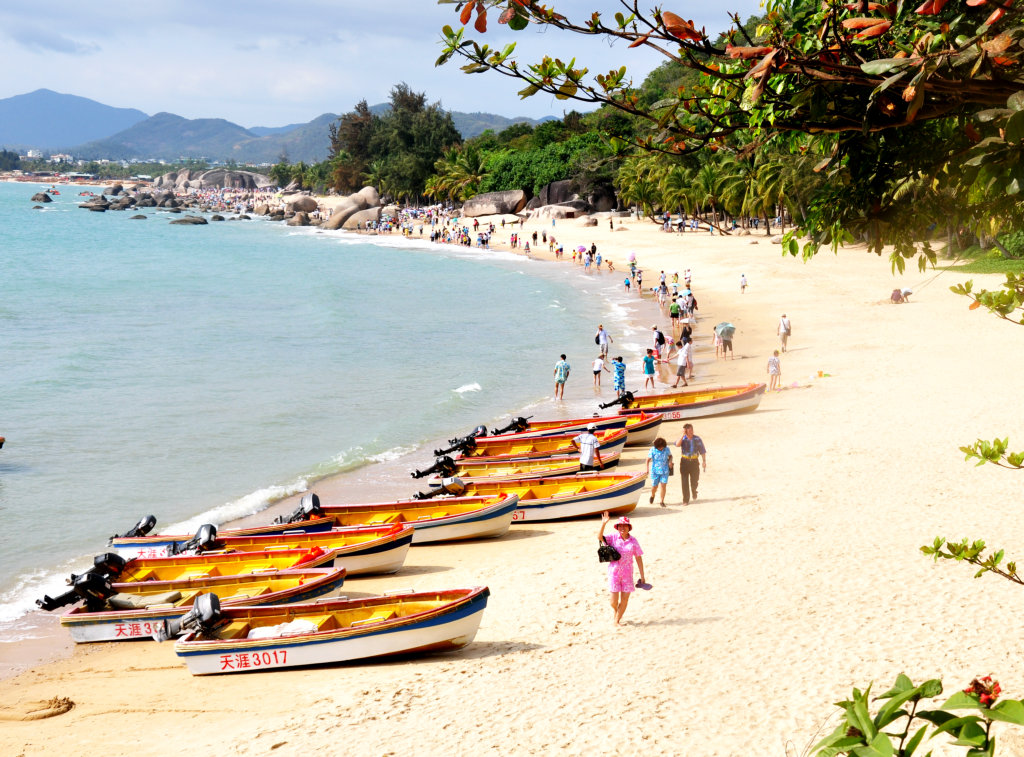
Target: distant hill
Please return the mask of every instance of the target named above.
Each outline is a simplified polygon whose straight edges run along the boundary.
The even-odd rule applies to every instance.
[[[47,89],[40,89],[26,94],[0,99],[0,146],[25,148],[57,149],[102,138],[126,129],[148,118],[147,114],[135,109],[111,107],[83,97],[58,93]]]
[[[42,89],[31,93],[0,100],[0,146],[21,150],[31,148],[67,152],[82,159],[157,159],[175,161],[181,158],[202,158],[219,161],[233,160],[240,163],[276,163],[283,154],[292,162],[317,162],[325,159],[329,152],[328,126],[339,118],[339,114],[325,113],[309,122],[276,127],[259,126],[248,129],[224,119],[187,119],[165,111],[152,116],[133,109],[113,108],[89,99]],[[464,138],[476,136],[488,129],[498,132],[517,122],[526,122],[534,125],[550,119],[511,118],[490,113],[464,113],[452,111],[453,122]],[[369,110],[378,114],[387,112],[391,105],[385,103],[372,106]]]

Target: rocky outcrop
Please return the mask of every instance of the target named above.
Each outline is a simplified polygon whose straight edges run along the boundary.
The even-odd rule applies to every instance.
[[[102,194],[112,196],[117,196],[123,193],[124,191],[123,185],[119,183],[116,183],[112,185],[104,188],[103,187]]]
[[[130,220],[146,220],[148,216],[140,214],[137,214],[130,217]]]
[[[221,215],[217,214],[215,214],[211,216],[210,221],[213,222],[221,221],[225,221],[225,217]]]
[[[243,171],[224,169],[211,169],[204,171],[198,171],[191,169],[183,169],[178,171],[165,174],[158,178],[154,183],[154,188],[165,189],[182,190],[192,188],[208,189],[215,188],[230,188],[246,190],[252,190],[275,185],[268,176],[250,171]]]
[[[318,206],[316,199],[308,195],[301,195],[297,197],[286,199],[285,204],[286,208],[295,212],[304,212],[309,213],[317,210]]]
[[[489,215],[510,214],[518,213],[526,207],[527,199],[524,190],[509,190],[501,192],[495,192],[480,194],[466,201],[462,210],[462,215],[469,218]]]
[[[573,191],[573,182],[567,179],[551,182],[543,186],[537,196],[538,203],[538,207],[548,205],[556,205],[579,199],[579,195]]]
[[[186,216],[182,218],[170,221],[170,225],[207,225],[208,221],[204,218],[199,216]]]
[[[270,209],[269,205],[265,204],[260,204],[253,209],[253,215],[264,216],[270,214]]]
[[[90,198],[90,200],[79,205],[78,207],[96,212],[105,212],[111,204],[105,196],[101,195],[98,197]]]
[[[286,223],[287,226],[296,227],[302,226],[302,227],[310,225],[310,220],[307,213],[301,211],[294,214]]]
[[[368,223],[375,223],[380,220],[383,210],[379,207],[374,207],[359,211],[351,215],[344,223],[342,228],[346,230],[356,230],[361,228],[365,228]]]
[[[366,186],[354,194],[359,195],[366,203],[365,207],[371,208],[379,206],[381,204],[378,192],[373,186]]]
[[[322,225],[322,229],[335,230],[352,227],[345,224],[354,215],[368,209],[379,208],[380,203],[379,196],[375,189],[371,187],[366,187],[358,192],[351,194],[335,206],[331,215]]]
[[[49,203],[53,202],[52,198],[48,194],[44,192],[40,192],[35,194],[31,198],[31,202],[44,203]]]
[[[598,219],[588,216],[584,216],[581,220],[581,226],[586,227],[594,227],[598,226]]]

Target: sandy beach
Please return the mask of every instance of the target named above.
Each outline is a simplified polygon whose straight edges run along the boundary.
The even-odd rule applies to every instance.
[[[649,505],[646,491],[632,516],[653,590],[634,595],[622,627],[612,626],[604,567],[596,562],[598,519],[521,525],[501,540],[416,547],[399,575],[349,582],[343,592],[353,598],[396,589],[488,585],[492,596],[476,641],[460,652],[370,664],[225,677],[192,678],[174,656],[173,645],[143,642],[77,646],[71,654],[24,672],[0,684],[0,755],[164,755],[185,750],[201,753],[304,755],[325,747],[368,755],[637,753],[703,755],[797,755],[834,726],[835,703],[854,686],[886,690],[901,671],[916,681],[940,676],[951,693],[978,675],[994,675],[1009,697],[1024,697],[1024,662],[1016,652],[1018,588],[992,575],[975,580],[969,566],[933,562],[918,551],[936,536],[984,538],[1013,558],[1024,558],[1024,520],[1019,518],[1014,473],[965,462],[958,446],[983,438],[1010,436],[1011,448],[1024,446],[1021,419],[1008,411],[1024,380],[1024,354],[1012,347],[1022,332],[949,292],[949,286],[968,278],[993,288],[1001,278],[931,272],[892,277],[887,260],[855,248],[806,263],[787,257],[764,235],[665,234],[651,222],[622,219],[623,231],[583,227],[575,220],[528,222],[520,233],[553,232],[566,247],[595,243],[617,271],[589,273],[621,282],[632,250],[650,287],[660,272],[692,270],[700,317],[696,330],[696,386],[764,381],[780,314],[789,315],[794,331],[782,360],[782,390],[766,396],[757,411],[694,422],[709,451],[698,500],[682,508],[679,477],[670,480],[667,509]],[[549,374],[560,351],[567,351],[574,370],[565,389],[568,403],[595,401],[589,365],[596,349],[590,331],[572,345],[551,345],[552,361],[534,369]],[[651,323],[669,326],[652,295],[617,294],[633,326],[615,341],[648,345]],[[715,360],[711,328],[722,320],[736,324],[735,360]],[[25,719],[54,697],[70,699],[74,708],[45,719]],[[375,499],[409,494],[409,478],[378,489]],[[1024,739],[1010,731],[999,754],[1024,755]],[[623,457],[624,469],[642,469],[647,449],[629,449]],[[897,286],[914,290],[909,304],[890,305],[887,294]],[[628,354],[630,387],[641,386],[636,353]],[[315,488],[328,501],[342,494],[326,480]],[[566,259],[558,262],[567,277],[589,275]],[[683,433],[678,422],[661,427],[671,443]],[[610,373],[599,399],[612,399]],[[545,244],[537,246],[533,257],[550,258]],[[674,379],[666,367],[658,390]]]

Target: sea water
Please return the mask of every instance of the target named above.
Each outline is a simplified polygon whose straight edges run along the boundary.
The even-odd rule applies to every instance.
[[[575,269],[502,253],[288,227],[261,220],[213,222],[206,226],[169,225],[176,216],[151,208],[145,220],[131,220],[136,211],[96,213],[78,208],[80,187],[61,186],[54,202],[34,210],[31,195],[46,186],[0,183],[0,434],[8,439],[0,454],[0,632],[11,640],[37,596],[62,591],[66,573],[85,570],[113,533],[126,530],[147,513],[158,515],[158,530],[242,518],[324,476],[372,465],[444,435],[459,435],[487,419],[495,421],[551,393],[553,363],[568,344],[589,357],[595,324],[610,314],[604,298],[589,297],[567,281]],[[576,365],[578,381],[590,381],[586,365]]]

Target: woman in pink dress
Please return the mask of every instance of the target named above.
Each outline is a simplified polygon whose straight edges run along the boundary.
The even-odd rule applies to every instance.
[[[608,563],[609,588],[611,593],[611,603],[614,613],[614,622],[618,626],[627,607],[630,595],[634,591],[633,562],[635,558],[640,574],[640,583],[645,583],[643,562],[642,557],[643,552],[637,540],[631,536],[632,525],[627,517],[620,517],[615,523],[614,527],[617,532],[605,537],[604,532],[611,517],[606,510],[602,515],[602,521],[599,533],[599,543],[606,542],[620,554],[620,560]]]

